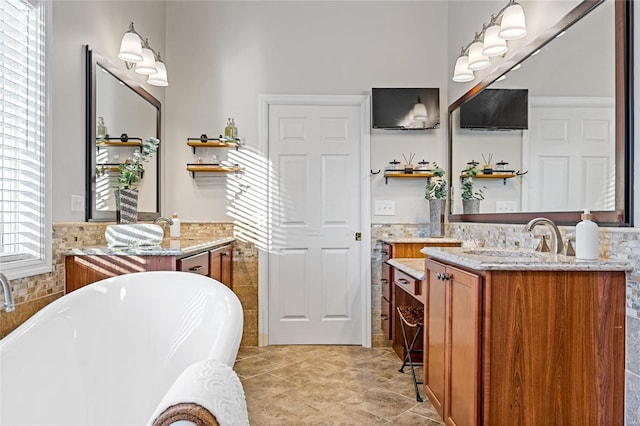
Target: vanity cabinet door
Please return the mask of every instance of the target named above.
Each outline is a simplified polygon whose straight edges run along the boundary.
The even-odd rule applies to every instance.
[[[189,272],[198,274],[208,276],[209,272],[209,263],[208,252],[202,253],[183,258],[178,260],[177,265],[177,271]]]
[[[480,356],[481,294],[481,278],[477,275],[447,266],[444,278],[447,288],[447,309],[446,343],[447,349],[445,391],[445,423],[449,425],[477,425],[479,420],[479,380]]]
[[[446,270],[444,265],[428,260],[426,277],[427,283],[427,301],[425,305],[424,362],[424,390],[438,413],[444,419],[445,375],[445,334],[446,316],[445,312],[446,302],[446,282],[440,279],[438,274],[444,274]]]
[[[446,266],[434,260],[427,259],[426,289],[427,293],[426,315],[424,384],[426,393],[437,411],[448,425],[478,425],[479,407],[480,331],[481,319],[481,277],[450,266]]]
[[[219,281],[230,288],[234,287],[233,286],[233,246],[230,244],[209,251],[209,275],[210,277]]]

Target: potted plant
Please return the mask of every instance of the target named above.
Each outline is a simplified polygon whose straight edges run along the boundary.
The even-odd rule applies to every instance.
[[[463,206],[463,214],[474,214],[479,213],[479,207],[480,201],[484,199],[484,187],[475,192],[473,189],[473,178],[480,172],[474,163],[473,165],[466,170],[462,179],[461,186],[462,191],[461,195]]]
[[[128,159],[123,163],[118,165],[118,171],[115,194],[116,204],[116,215],[118,223],[137,223],[137,209],[138,193],[137,188],[144,168],[143,163],[148,161],[158,150],[159,142],[157,138],[152,137],[143,142],[140,151],[136,150],[133,154],[133,159]]]
[[[440,237],[444,236],[444,215],[447,193],[447,184],[444,170],[434,163],[434,168],[432,169],[433,177],[429,179],[427,186],[426,184],[425,198],[429,200],[431,237]]]

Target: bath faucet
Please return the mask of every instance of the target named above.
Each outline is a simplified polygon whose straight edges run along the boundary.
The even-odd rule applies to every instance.
[[[13,297],[10,286],[9,281],[6,276],[2,273],[0,273],[0,283],[2,287],[4,295],[4,300],[5,312],[9,313],[15,311],[15,305]]]
[[[165,222],[169,224],[169,225],[173,225],[173,221],[171,218],[163,216],[160,216],[154,220],[154,224],[158,224],[162,222]]]
[[[531,232],[535,226],[540,224],[545,225],[551,230],[551,246],[550,248],[552,253],[557,254],[562,253],[563,249],[563,244],[562,237],[559,230],[557,226],[554,222],[549,219],[545,218],[533,218],[525,227],[525,231]]]

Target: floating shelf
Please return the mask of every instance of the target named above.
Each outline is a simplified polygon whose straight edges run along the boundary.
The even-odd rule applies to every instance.
[[[480,173],[473,177],[473,179],[503,179],[503,184],[506,185],[506,180],[523,174],[525,173],[517,173],[511,170],[509,171],[504,171],[494,172],[490,174]],[[462,179],[468,176],[465,172],[459,177]]]
[[[423,178],[430,179],[435,175],[430,171],[415,171],[412,173],[404,173],[404,171],[400,171],[386,170],[384,173],[385,180],[385,184],[387,184],[389,178]]]
[[[96,147],[98,150],[102,147],[138,147],[142,149],[142,140],[131,140],[131,137],[128,141],[124,142],[119,139],[107,140],[96,140]]]
[[[230,173],[238,173],[242,172],[241,167],[237,165],[233,166],[224,166],[213,164],[187,164],[187,169],[191,174],[192,178],[195,178],[195,173],[205,172],[208,173],[219,173],[223,174]]]
[[[240,140],[238,139],[234,142],[230,142],[217,139],[208,139],[204,142],[199,139],[187,139],[187,145],[192,147],[194,155],[197,148],[235,148],[237,151],[240,146]]]

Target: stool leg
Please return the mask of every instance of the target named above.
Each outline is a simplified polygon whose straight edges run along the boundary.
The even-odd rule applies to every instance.
[[[419,337],[422,330],[422,326],[417,326],[416,333],[412,341],[411,345],[409,345],[406,334],[404,321],[401,324],[401,328],[403,336],[403,339],[407,352],[404,358],[402,368],[398,371],[403,372],[403,370],[408,360],[411,369],[415,392],[416,392],[416,400],[419,402],[424,402],[420,395],[418,387],[418,382],[416,378],[413,362],[411,357],[411,353]]]

